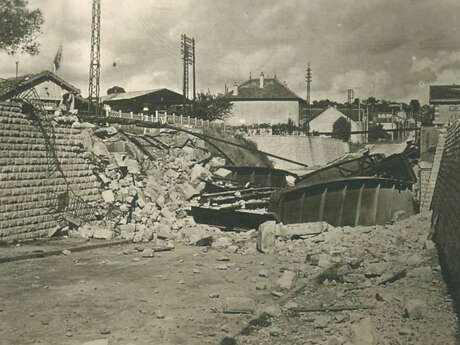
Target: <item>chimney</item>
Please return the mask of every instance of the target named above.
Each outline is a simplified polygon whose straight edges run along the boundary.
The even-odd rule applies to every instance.
[[[262,71],[260,74],[259,85],[259,87],[262,88],[264,87],[264,74]]]
[[[238,85],[235,81],[233,88],[233,96],[238,96]]]

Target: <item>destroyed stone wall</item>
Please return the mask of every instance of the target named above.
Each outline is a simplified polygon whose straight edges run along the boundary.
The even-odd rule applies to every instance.
[[[458,254],[460,251],[460,214],[459,210],[460,196],[460,122],[457,122],[448,129],[443,153],[432,202],[433,215],[432,220],[432,224],[434,228],[434,240],[437,244],[440,252],[440,257],[443,262],[449,285],[455,290],[453,292],[456,297],[457,305],[460,305],[460,257]]]
[[[59,199],[70,188],[87,203],[86,209],[80,209],[80,217],[90,212],[90,204],[101,197],[98,188],[99,184],[92,172],[92,166],[82,148],[82,141],[78,129],[55,126],[55,146],[56,154],[65,177],[58,171],[50,172],[50,162],[45,139],[37,121],[31,119],[30,115],[22,113],[22,106],[9,103],[0,103],[0,242],[6,241],[23,240],[47,236],[59,225]],[[69,196],[71,203],[73,197]]]

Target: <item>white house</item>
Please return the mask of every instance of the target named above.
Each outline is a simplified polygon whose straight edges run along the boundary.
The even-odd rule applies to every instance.
[[[225,96],[230,99],[233,105],[232,110],[232,115],[226,122],[230,125],[273,124],[286,123],[290,120],[298,127],[302,109],[305,108],[305,101],[289,89],[286,84],[281,82],[276,78],[265,78],[262,72],[257,80],[252,78],[240,85],[235,85],[232,91]]]
[[[364,130],[364,122],[355,120],[345,114],[334,107],[329,107],[326,109],[310,121],[309,124],[310,132],[331,133],[333,130],[333,125],[338,119],[342,117],[349,121],[351,125],[351,131],[360,131]],[[365,138],[364,134],[353,134],[350,138],[350,142],[355,143],[363,143]]]

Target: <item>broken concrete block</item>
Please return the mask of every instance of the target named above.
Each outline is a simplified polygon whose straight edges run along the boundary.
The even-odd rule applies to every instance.
[[[378,263],[372,263],[367,265],[366,267],[365,276],[369,278],[373,277],[377,277],[382,275],[388,268],[388,263],[382,262]]]
[[[123,153],[114,152],[113,154],[112,154],[115,159],[115,161],[118,167],[126,167],[126,165],[125,158],[126,160],[126,155]]]
[[[329,225],[325,222],[314,222],[310,223],[290,224],[286,225],[280,224],[277,227],[277,235],[281,237],[285,237],[289,238],[316,235],[318,235],[327,230]]]
[[[213,248],[222,249],[228,248],[231,244],[232,246],[232,239],[228,237],[219,237],[212,245]]]
[[[195,188],[188,183],[185,183],[180,186],[180,187],[184,196],[185,200],[188,200],[199,193]]]
[[[103,142],[97,141],[93,144],[92,151],[93,153],[98,156],[109,156],[110,154],[107,148]]]
[[[285,179],[288,187],[289,185],[290,187],[295,185],[296,179],[294,176],[288,175],[288,177],[287,175]]]
[[[213,241],[213,237],[208,233],[202,229],[198,227],[193,227],[186,230],[186,235],[188,238],[188,242],[193,245],[200,246],[211,246]]]
[[[224,168],[219,168],[218,170],[214,172],[214,176],[218,177],[219,178],[225,178],[229,177],[232,173],[233,172],[229,170]]]
[[[425,301],[420,299],[407,299],[404,304],[404,316],[408,318],[415,319],[421,319],[423,318],[425,314],[427,309],[427,305]]]
[[[148,258],[154,257],[155,253],[154,255],[154,249],[152,248],[145,248],[142,253],[142,257],[147,257],[145,258],[149,257]]]
[[[284,271],[282,275],[278,280],[276,284],[279,288],[284,289],[291,289],[293,286],[295,281],[296,275],[296,273],[292,271]]]
[[[133,159],[126,159],[125,162],[126,165],[129,173],[134,174],[139,174],[140,172],[140,167],[137,161]]]
[[[268,254],[273,254],[275,251],[275,243],[276,221],[267,221],[260,225],[258,229],[257,244],[257,248],[260,252]]]
[[[410,276],[415,277],[419,282],[430,283],[431,283],[433,279],[433,275],[432,270],[430,267],[427,266],[423,267],[416,268],[410,272]]]
[[[77,233],[78,237],[85,238],[92,238],[94,233],[94,228],[92,227],[88,224],[84,224],[83,226],[79,227]]]
[[[102,192],[102,196],[105,202],[108,203],[114,203],[115,201],[115,199],[112,191],[110,190],[106,190]]]
[[[210,160],[209,164],[210,166],[214,168],[214,167],[218,167],[222,166],[226,164],[226,160],[224,158],[218,157],[214,157]]]
[[[206,179],[206,178],[211,176],[212,175],[210,171],[199,164],[196,164],[192,169],[190,175],[190,180],[192,183],[199,182],[200,179]]]
[[[109,229],[102,227],[98,227],[94,229],[93,238],[98,239],[110,240],[113,239],[114,235],[114,232],[110,229]]]
[[[160,223],[155,226],[155,230],[158,238],[163,239],[170,239],[172,238],[171,227],[170,225],[164,223]]]
[[[367,317],[354,324],[351,327],[352,339],[351,343],[354,345],[377,345],[378,341],[378,336],[373,320],[369,317]]]
[[[255,308],[255,303],[253,299],[242,297],[226,297],[225,300],[223,308],[223,312],[226,313],[252,314],[254,312]]]

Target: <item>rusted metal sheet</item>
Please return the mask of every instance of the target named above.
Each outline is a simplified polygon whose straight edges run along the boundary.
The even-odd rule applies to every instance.
[[[393,154],[386,158],[381,154],[373,154],[371,155],[364,155],[361,157],[337,163],[318,170],[298,178],[295,186],[308,186],[347,177],[368,176],[382,177],[391,179],[395,179],[414,183],[418,180],[405,154]]]
[[[376,166],[380,162],[384,160],[384,154],[373,154],[369,155],[364,155],[360,157],[336,163],[314,171],[298,178],[295,186],[307,186],[347,177],[352,177],[357,176],[368,175],[366,172],[371,168]]]
[[[394,154],[389,156],[374,166],[369,167],[365,172],[365,175],[369,176],[371,175],[381,177],[406,181],[413,183],[417,182],[416,176],[404,152],[399,154]]]
[[[308,186],[302,186],[273,193],[270,203],[269,210],[277,215],[277,219],[285,224],[321,221],[325,221],[334,226],[350,226],[384,224],[391,221],[396,211],[403,211],[408,215],[414,215],[416,210],[410,183],[398,180],[372,177],[354,177]]]
[[[288,185],[286,178],[290,176],[293,180],[297,179],[298,175],[283,170],[264,167],[233,166],[224,166],[222,167],[233,172],[225,179],[242,182],[244,183],[249,182],[254,185],[260,186],[273,187],[277,187],[281,188],[289,186]]]

